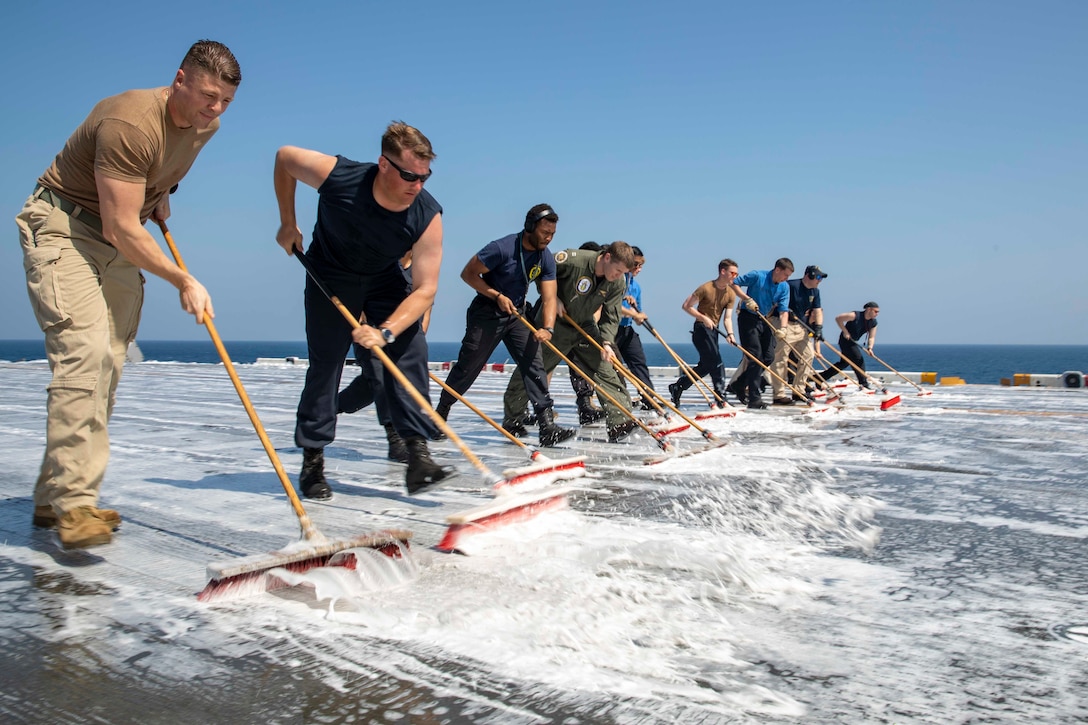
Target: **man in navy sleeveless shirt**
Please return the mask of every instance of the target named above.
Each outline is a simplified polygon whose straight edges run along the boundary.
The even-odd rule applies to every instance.
[[[836,321],[841,331],[838,342],[842,356],[849,359],[862,371],[867,369],[860,345],[862,338],[867,336],[866,349],[871,355],[875,343],[877,320],[879,305],[875,302],[869,301],[863,306],[863,310],[843,313],[836,317]],[[840,373],[845,373],[850,367],[846,359],[840,358],[837,362],[815,376],[821,383]],[[868,378],[861,371],[855,371],[860,385],[868,388]]]
[[[575,432],[555,425],[553,406],[540,352],[540,344],[551,339],[557,311],[555,260],[547,246],[554,238],[558,216],[548,204],[536,204],[526,215],[522,231],[490,242],[467,263],[460,277],[478,293],[466,312],[466,330],[456,362],[445,383],[460,395],[469,389],[500,341],[504,342],[510,354],[517,362],[517,372],[522,378],[536,414],[541,446],[553,446],[573,436]],[[528,315],[527,296],[530,282],[536,282],[541,295],[543,323],[534,336],[515,314]],[[446,419],[456,398],[444,389],[436,411]]]
[[[441,205],[423,188],[435,155],[428,139],[414,127],[395,121],[384,131],[378,163],[365,163],[286,145],[277,152],[273,179],[281,220],[276,242],[289,254],[303,253],[303,239],[295,217],[295,191],[298,180],[318,190],[317,219],[307,257],[326,285],[355,315],[363,315],[369,324],[353,329],[310,278],[304,291],[309,368],[297,411],[295,441],[305,451],[298,485],[306,497],[321,500],[331,498],[331,490],[324,476],[323,450],[335,437],[338,389],[346,355],[353,342],[365,348],[381,347],[417,390],[428,395],[427,346],[419,321],[432,305],[437,288],[442,252]],[[384,371],[383,389],[395,429],[408,447],[407,487],[410,494],[421,492],[454,472],[433,463],[425,444],[434,427],[388,370]],[[413,284],[408,286],[397,262],[409,250],[413,250]]]

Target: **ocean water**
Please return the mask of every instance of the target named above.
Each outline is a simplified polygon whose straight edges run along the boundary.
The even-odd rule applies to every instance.
[[[1011,378],[1015,373],[1058,374],[1068,371],[1088,372],[1088,345],[923,345],[890,344],[878,345],[875,351],[878,356],[898,370],[906,372],[936,372],[939,377],[956,376],[975,384],[999,384],[1002,378]],[[137,340],[146,361],[205,363],[218,362],[218,355],[210,340],[186,341]],[[229,341],[224,343],[233,361],[240,364],[253,363],[259,358],[307,357],[305,341]],[[45,359],[42,340],[2,340],[0,344],[0,361],[21,361]],[[650,366],[670,366],[676,364],[669,352],[658,343],[643,342]],[[459,342],[430,342],[431,361],[456,360]],[[668,344],[679,356],[692,363],[699,357],[691,342],[677,342]],[[721,348],[725,365],[730,368],[739,364],[742,353],[723,344]],[[505,346],[499,345],[489,362],[511,362]],[[869,360],[869,369],[880,370],[880,364]],[[838,356],[824,352],[833,361]]]

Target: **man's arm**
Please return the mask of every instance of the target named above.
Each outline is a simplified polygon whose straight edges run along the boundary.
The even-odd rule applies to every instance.
[[[542,323],[535,336],[538,341],[543,342],[550,340],[552,336],[550,329],[554,329],[558,313],[557,292],[557,280],[546,280],[538,282],[538,288],[541,295],[542,305],[541,309]]]
[[[631,318],[636,323],[640,325],[649,317],[644,313],[622,304],[620,311],[621,316]],[[625,302],[632,298],[625,296],[623,301]]]
[[[515,312],[516,308],[512,300],[489,285],[481,276],[490,271],[482,262],[477,254],[466,264],[461,273],[461,279],[478,293],[494,301],[501,311],[509,316]]]
[[[702,324],[709,329],[716,328],[716,322],[712,320],[706,315],[698,311],[699,298],[696,291],[689,296],[682,305],[682,309],[690,315],[694,317]]]
[[[316,189],[322,185],[336,165],[336,157],[314,151],[291,146],[284,146],[277,151],[274,168],[274,187],[280,215],[280,228],[275,236],[277,242],[289,256],[296,251],[303,252],[303,236],[297,225],[295,202],[295,194],[298,180]]]
[[[197,324],[203,324],[205,315],[214,319],[214,311],[210,297],[204,286],[168,258],[149,231],[141,224],[139,216],[145,200],[146,184],[122,181],[104,176],[96,172],[95,178],[99,199],[104,238],[117,249],[132,264],[167,281],[179,290],[181,307],[188,313],[195,315]],[[165,221],[164,213],[168,216],[168,206],[163,208],[161,200],[154,213],[156,219]]]
[[[602,344],[606,350],[603,356],[606,362],[610,362],[615,355],[614,346],[615,339],[618,329],[623,290],[617,286],[606,298],[599,310],[601,316],[594,326]],[[591,330],[586,330],[592,334]]]
[[[852,339],[845,326],[849,322],[855,318],[855,312],[847,312],[836,316],[835,320],[841,331],[845,339],[850,340]]]
[[[389,329],[397,337],[422,317],[433,305],[437,290],[442,254],[442,239],[443,235],[441,214],[437,214],[422,235],[413,246],[413,291],[398,306],[388,318],[380,323],[378,327],[359,327],[353,333],[353,339],[368,349],[374,347],[384,347],[385,342],[379,330],[383,328]]]

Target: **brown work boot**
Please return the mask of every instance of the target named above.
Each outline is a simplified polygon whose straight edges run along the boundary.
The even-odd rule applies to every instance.
[[[83,548],[111,543],[111,526],[97,515],[96,508],[89,506],[85,506],[67,512],[60,517],[57,525],[58,535],[64,549]]]
[[[57,516],[51,506],[35,506],[32,522],[34,527],[39,528],[51,529],[56,527],[57,523]],[[110,525],[111,530],[117,530],[122,522],[121,516],[116,510],[95,508],[95,511],[97,516]]]

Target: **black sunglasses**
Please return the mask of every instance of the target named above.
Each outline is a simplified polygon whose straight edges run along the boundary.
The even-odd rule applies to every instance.
[[[400,178],[407,182],[412,183],[417,181],[424,183],[429,179],[433,172],[429,171],[425,174],[419,174],[405,170],[387,156],[382,153],[382,158],[384,158],[396,169],[400,176]]]

